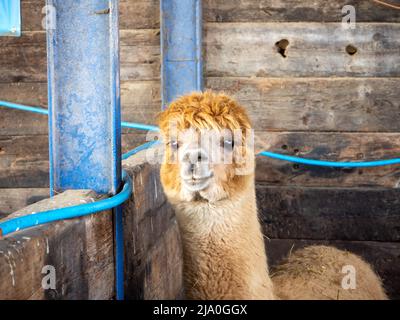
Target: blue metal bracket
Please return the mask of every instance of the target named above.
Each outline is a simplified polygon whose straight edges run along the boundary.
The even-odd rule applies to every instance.
[[[21,34],[21,21],[20,4],[20,0],[0,0],[0,36],[14,36],[19,37]]]
[[[181,95],[194,91],[199,91],[203,89],[202,74],[202,60],[201,56],[202,46],[202,0],[161,0],[160,4],[161,20],[161,28],[162,80],[162,103],[163,109],[169,103]]]
[[[58,0],[47,0],[47,5],[51,7],[55,17],[47,17],[48,72],[50,162],[50,185],[52,193],[70,189],[91,189],[99,193],[115,194],[120,185],[121,172],[120,153],[120,141],[121,137],[120,120],[119,61],[118,28],[118,0],[76,0],[72,1]]]

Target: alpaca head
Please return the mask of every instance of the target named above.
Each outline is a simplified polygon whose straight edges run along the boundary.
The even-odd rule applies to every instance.
[[[254,152],[252,146],[252,134],[250,121],[244,109],[237,102],[225,95],[208,91],[203,93],[194,93],[181,97],[172,103],[159,117],[159,124],[165,148],[164,159],[161,168],[161,180],[165,192],[172,202],[197,201],[210,202],[214,203],[218,201],[238,195],[251,186],[254,178]]]

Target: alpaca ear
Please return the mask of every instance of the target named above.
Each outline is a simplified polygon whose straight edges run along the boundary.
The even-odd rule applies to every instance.
[[[267,134],[262,136],[256,133],[254,133],[254,149],[255,155],[263,151],[268,151],[276,144],[278,139],[277,135],[271,135]]]

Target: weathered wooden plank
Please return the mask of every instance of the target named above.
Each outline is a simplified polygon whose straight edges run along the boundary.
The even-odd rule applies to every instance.
[[[159,0],[120,0],[120,5],[119,9],[120,15],[120,30],[129,29],[140,29],[159,28]],[[42,9],[46,4],[46,0],[21,0],[22,27],[23,31],[34,31],[43,30],[42,23],[44,16]]]
[[[45,15],[42,11],[46,4],[46,0],[21,0],[21,23],[22,31],[36,31],[43,30],[43,24],[42,22],[45,17]]]
[[[137,223],[140,223],[145,217],[146,213],[154,209],[160,208],[166,201],[165,195],[161,192],[157,192],[162,189],[159,179],[159,167],[150,165],[145,158],[146,152],[139,152],[141,153],[124,161],[123,162],[123,167],[132,178],[134,189],[132,199],[127,204],[130,209],[135,211],[134,215]],[[136,223],[135,228],[139,227]]]
[[[128,106],[138,106],[155,105],[159,106],[158,112],[161,110],[161,96],[160,81],[121,81],[121,95],[122,103],[123,107]]]
[[[143,29],[137,30],[134,29],[130,30],[120,30],[120,39],[121,45],[126,46],[141,46],[145,47],[154,46],[159,46],[160,33],[159,29]],[[27,31],[23,33],[21,37],[4,37],[0,38],[0,43],[2,47],[26,47],[37,46],[46,44],[46,34],[45,30],[38,30],[36,31]]]
[[[28,83],[20,82],[15,83],[0,83],[0,96],[2,100],[20,103],[30,105],[34,105],[46,108],[47,106],[47,82]],[[156,104],[161,105],[160,86],[160,81],[121,81],[121,97],[123,105],[133,106],[156,105]]]
[[[41,135],[48,133],[48,120],[47,116],[28,112],[15,110],[3,107],[0,104],[0,136]],[[17,83],[0,83],[0,99],[5,101],[40,107],[47,107],[47,83],[28,83],[21,82]]]
[[[217,78],[211,77],[206,79],[206,87],[216,90],[221,90],[237,98],[248,110],[253,121],[253,125],[257,130],[302,131],[308,130],[317,131],[396,132],[400,131],[400,103],[399,80],[395,78],[384,78],[380,79],[372,78],[269,78]],[[122,116],[124,120],[154,124],[156,115],[160,109],[160,81],[122,81],[121,86]],[[0,135],[14,135],[47,134],[47,119],[43,116],[0,108]],[[5,100],[46,107],[47,103],[47,83],[2,83],[0,87],[0,97]]]
[[[305,240],[279,239],[266,239],[267,255],[272,269],[284,258],[289,255],[291,251],[310,245],[331,245],[343,250],[347,250],[363,257],[366,261],[370,263],[382,279],[386,291],[391,299],[400,299],[400,274],[399,270],[400,258],[400,243],[364,241],[327,241]]]
[[[206,88],[225,92],[233,96],[247,108],[253,121],[254,128],[258,130],[291,131],[310,130],[315,131],[396,132],[400,131],[400,102],[399,79],[395,78],[263,78],[237,78],[207,77],[206,82]],[[124,117],[137,121],[142,119],[146,121],[158,112],[160,103],[160,85],[158,81],[149,81],[137,82],[125,81],[121,90]],[[139,106],[152,105],[144,109]]]
[[[257,185],[257,197],[259,210],[266,234],[269,238],[292,239],[373,241],[400,242],[400,189],[372,188],[315,188],[293,187],[274,187],[262,185]]]
[[[11,156],[15,156],[16,161],[20,159],[16,158],[25,154],[28,157],[34,157],[35,160],[39,159],[43,159],[42,157],[47,149],[47,136],[41,136],[1,136],[0,141],[1,145],[0,146],[2,153],[2,155]],[[2,164],[6,165],[9,167],[13,167],[17,165],[16,163],[7,162],[8,158],[2,158]]]
[[[120,52],[121,56],[121,80],[159,80],[160,76],[160,53],[159,47],[141,47],[121,46]]]
[[[127,29],[152,29],[159,28],[160,24],[160,7],[159,0],[141,0],[137,1],[127,0],[120,0],[119,15],[120,13],[120,27],[122,30]]]
[[[400,40],[398,36],[400,29],[400,24],[358,23],[355,30],[344,30],[340,23],[229,23],[225,24],[215,23],[207,23],[204,41],[205,63],[205,72],[207,76],[221,76],[280,77],[346,77],[350,76],[365,77],[382,77],[387,76],[398,77],[400,73]],[[289,43],[285,52],[285,57],[280,54],[276,43],[283,39],[287,39]],[[354,45],[357,49],[357,53],[351,55],[346,52],[347,45]]]
[[[171,206],[167,203],[160,184],[158,166],[149,165],[146,161],[145,152],[141,152],[123,163],[124,168],[132,178],[134,187],[132,196],[124,206],[125,270],[126,282],[125,291],[127,299],[176,299],[182,297],[182,251],[177,223]]]
[[[357,161],[397,157],[400,152],[400,137],[398,133],[330,133],[308,132],[256,132],[265,148],[258,148],[291,155],[296,155],[309,158],[342,161]],[[300,165],[285,162],[262,157],[257,157],[256,179],[273,185],[336,186],[358,187],[371,186],[398,187],[400,179],[400,166],[392,166],[357,169],[334,169]],[[34,136],[20,136],[16,137],[4,136],[0,137],[0,188],[25,188],[48,187],[48,143],[46,135],[38,135]],[[130,150],[146,141],[146,133],[129,129],[122,135],[123,152]]]
[[[286,133],[272,132],[267,134],[257,133],[266,144],[272,144],[271,151],[317,159],[354,161],[395,157],[399,154],[398,134],[357,134],[307,133]],[[356,169],[335,169],[296,165],[263,157],[258,157],[257,179],[271,184],[321,186],[370,186],[379,185],[389,187],[396,187],[400,178],[398,166]],[[1,168],[0,179],[2,187],[47,187],[48,155],[48,147],[47,136],[38,136],[2,137],[0,160]],[[129,133],[123,135],[123,153],[145,141],[145,134],[133,130]],[[41,181],[45,181],[44,186]]]
[[[8,109],[0,106],[0,136],[12,136],[43,135],[48,133],[48,118],[44,115],[27,112]],[[7,100],[9,101],[16,102],[16,101],[20,102],[22,100]]]
[[[112,216],[110,211],[90,216],[49,224],[11,234],[0,240],[0,299],[111,299],[114,294],[114,272]],[[90,191],[75,190],[58,195],[51,199],[43,200],[24,209],[13,215],[14,216],[93,201],[100,197]],[[46,266],[54,267],[56,275],[56,289],[43,289],[42,280],[48,271],[43,274],[41,269]]]
[[[47,82],[26,83],[24,82],[13,82],[9,83],[0,83],[0,94],[1,100],[25,104],[34,106],[47,107]],[[6,109],[0,108],[1,112]],[[1,116],[0,119],[4,119]],[[3,116],[3,113],[0,114]]]
[[[4,188],[0,190],[0,219],[4,217],[13,212],[23,208],[36,202],[49,197],[49,189],[45,188]]]
[[[28,188],[43,187],[48,188],[48,141],[47,136],[0,136],[0,187],[5,188],[9,187],[14,188],[26,187]]]
[[[395,78],[343,78],[326,79],[322,78],[313,79],[301,78],[297,79],[273,78],[250,79],[246,78],[216,78],[212,77],[206,79],[206,87],[216,90],[222,90],[235,97],[248,109],[254,125],[257,130],[277,130],[290,131],[302,130],[325,131],[367,131],[382,132],[399,131],[400,127],[399,114],[400,93],[397,89],[399,80]],[[149,123],[154,124],[156,114],[160,108],[160,88],[159,81],[124,81],[121,85],[122,111],[124,120]],[[47,120],[44,116],[28,114],[18,111],[10,111],[0,109],[1,114],[0,123],[0,134],[16,135],[37,134],[47,134]],[[47,106],[46,83],[15,83],[13,84],[0,84],[0,96],[4,99],[34,105]]]
[[[0,136],[0,188],[45,188],[49,187],[49,178],[48,143],[48,139],[47,135],[35,135],[33,136]],[[146,141],[145,134],[132,130],[133,133],[122,134],[122,151],[125,152],[130,150]]]
[[[341,11],[344,5],[351,5],[355,7],[357,22],[399,22],[400,18],[397,11],[378,4],[370,0],[360,0],[356,2],[348,0],[325,1],[303,0],[233,0],[203,0],[203,19],[207,22],[296,22],[300,21],[315,22],[340,22],[343,15]],[[159,28],[159,0],[120,0],[120,29],[146,29]],[[44,17],[42,10],[46,0],[22,0],[22,30],[27,31],[33,31],[42,30],[42,21]]]
[[[397,158],[400,152],[400,137],[398,133],[350,133],[306,132],[256,132],[257,142],[257,151],[265,150],[307,158],[334,161],[361,161]],[[391,166],[364,168],[334,168],[302,165],[258,156],[257,161],[256,179],[273,185],[306,186],[326,186],[353,187],[382,186],[392,188],[398,188],[400,180],[400,166]]]
[[[30,32],[24,34],[19,38],[4,37],[0,38],[0,82],[19,82],[23,81],[28,82],[43,82],[47,81],[46,68],[47,64],[46,57],[46,51],[45,32]]]
[[[400,17],[397,11],[375,3],[369,0],[360,0],[356,1],[344,0],[326,1],[322,0],[318,1],[310,0],[234,0],[227,1],[221,0],[205,0],[203,7],[203,14],[205,21],[212,22],[296,22],[300,21],[315,22],[339,22],[343,19],[342,8],[346,5],[351,5],[355,7],[357,22],[400,22]]]
[[[121,83],[122,117],[124,121],[139,122],[149,124],[154,124],[156,115],[160,110],[161,101],[159,95],[159,86],[157,82],[149,81],[129,81]],[[47,134],[48,130],[48,121],[47,116],[27,112],[8,109],[0,106],[0,136],[41,135]],[[20,83],[0,83],[0,97],[6,101],[42,107],[47,107],[47,83]]]
[[[0,136],[23,136],[46,135],[48,131],[48,123],[47,116],[28,112],[7,109],[7,108],[0,108]],[[138,122],[148,124],[155,124],[156,120],[156,116],[160,111],[160,104],[148,105],[124,105],[122,108],[122,117],[124,121]],[[136,130],[132,129],[131,132],[137,132]],[[13,100],[13,102],[19,101],[21,100]]]
[[[304,77],[358,76],[365,77],[399,77],[400,53],[398,35],[400,24],[387,24],[359,23],[356,29],[351,31],[343,31],[340,24],[330,23],[286,23],[282,24],[270,23],[222,24],[210,23],[205,26],[205,71],[208,76]],[[147,29],[121,32],[121,80],[158,80],[160,65],[159,35],[155,30]],[[20,81],[33,82],[46,80],[45,65],[45,45],[33,44],[23,46],[4,46],[0,49],[2,66],[0,82]],[[279,53],[275,43],[286,37],[289,42],[285,58]],[[345,49],[350,43],[358,48],[357,54],[349,55]],[[27,35],[26,39],[34,42],[36,37]]]
[[[295,131],[363,131],[383,132],[400,131],[400,92],[398,88],[400,84],[400,80],[396,78],[292,78],[238,78],[208,77],[206,81],[206,87],[216,90],[221,90],[237,98],[248,110],[253,121],[253,126],[256,130]]]
[[[25,32],[22,37],[18,38],[4,37],[0,38],[0,82],[45,82],[47,77],[46,70],[46,43],[44,31],[36,31],[32,32]],[[160,59],[159,30],[145,29],[143,30],[133,30],[121,31],[120,35],[121,69],[121,80],[146,80],[159,79],[160,69]]]
[[[264,78],[257,79],[241,78],[217,78],[211,77],[206,79],[206,87],[216,90],[222,90],[234,96],[249,110],[254,126],[258,130],[308,130],[331,131],[399,131],[400,127],[399,115],[400,101],[397,78],[385,78],[381,79],[369,78],[300,79]],[[124,81],[121,85],[122,110],[124,120],[150,123],[154,123],[155,114],[159,111],[160,99],[160,88],[159,81]],[[0,108],[0,134],[6,135],[47,134],[47,119],[43,116]],[[5,100],[46,107],[47,103],[47,83],[2,83],[0,87],[0,96]]]

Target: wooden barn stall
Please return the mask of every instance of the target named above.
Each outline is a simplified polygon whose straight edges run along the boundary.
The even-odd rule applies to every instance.
[[[369,0],[350,1],[266,0],[203,0],[204,39],[203,50],[205,87],[224,91],[236,97],[249,111],[258,135],[272,145],[271,151],[310,158],[340,161],[358,161],[398,157],[400,150],[400,11]],[[259,157],[257,164],[257,194],[269,255],[272,265],[293,249],[312,243],[328,243],[356,252],[373,264],[383,279],[390,297],[400,299],[400,215],[399,166],[356,169],[337,169],[305,166]],[[160,109],[160,63],[159,0],[120,0],[121,80],[122,114],[123,120],[154,124],[155,115]],[[48,153],[47,120],[44,116],[0,109],[0,214],[4,215],[48,196]],[[42,26],[44,0],[22,0],[22,38],[0,37],[0,99],[31,105],[47,106],[46,50],[45,33]],[[161,274],[157,266],[151,268],[138,257],[131,265],[140,264],[138,276],[130,281],[138,286],[127,296],[134,298],[165,296],[179,296],[176,288],[168,295],[147,294],[138,289],[144,282],[151,283],[147,274]],[[344,30],[341,23],[343,5],[353,5],[356,10],[356,29]],[[146,134],[125,130],[123,134],[123,151],[144,142]],[[143,246],[142,255],[147,258],[149,252],[163,252],[156,243]],[[149,210],[155,210],[154,217],[168,217],[159,204]],[[131,234],[127,242],[127,251],[133,248],[136,240]],[[147,217],[141,224],[152,230],[153,223]],[[160,239],[165,239],[166,232],[160,227]],[[126,219],[135,219],[134,213]],[[166,246],[170,242],[159,240]],[[47,249],[43,241],[43,253]],[[112,296],[109,292],[101,297]]]

